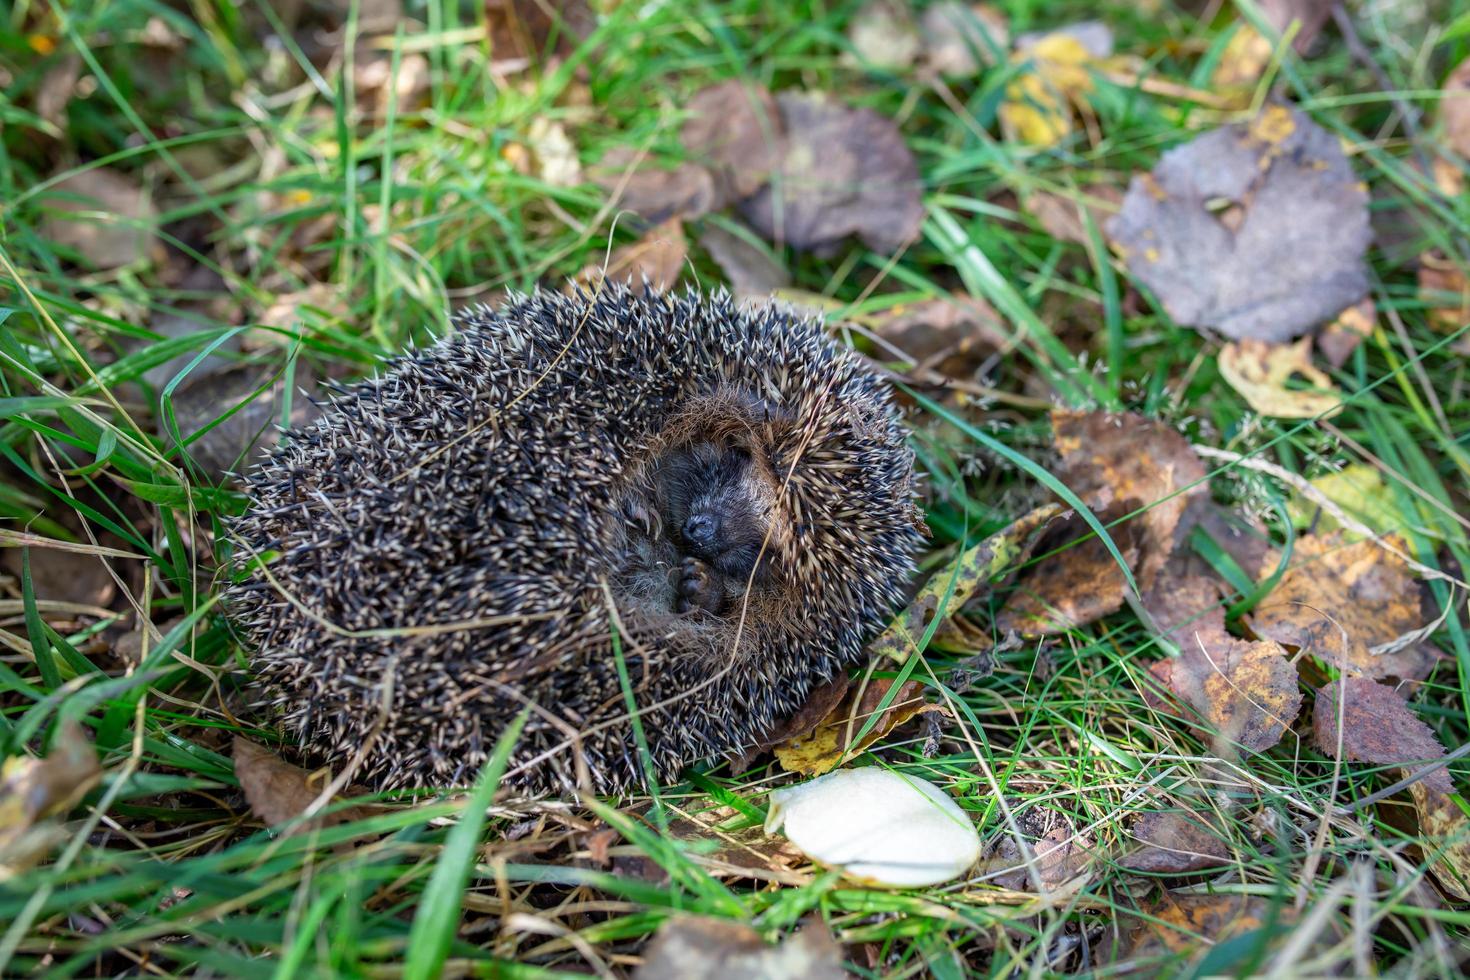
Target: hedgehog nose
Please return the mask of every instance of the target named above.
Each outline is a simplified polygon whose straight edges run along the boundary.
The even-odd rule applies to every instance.
[[[686,539],[690,543],[697,546],[707,546],[713,542],[717,529],[716,521],[708,514],[695,514],[687,519],[684,525],[683,532]]]

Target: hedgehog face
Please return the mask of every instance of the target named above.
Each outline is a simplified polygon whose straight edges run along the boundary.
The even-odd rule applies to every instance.
[[[744,585],[760,563],[768,565],[761,553],[770,528],[773,488],[753,461],[749,450],[737,445],[702,440],[676,449],[662,459],[655,476],[656,492],[663,521],[680,553],[710,566],[713,570]]]

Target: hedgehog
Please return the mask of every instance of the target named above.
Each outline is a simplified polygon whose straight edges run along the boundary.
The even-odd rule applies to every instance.
[[[233,553],[221,603],[249,651],[254,685],[309,759],[352,762],[355,780],[383,790],[433,788],[472,777],[512,718],[530,710],[505,778],[510,785],[544,794],[614,794],[675,777],[692,764],[738,758],[821,684],[855,664],[902,597],[924,532],[912,451],[886,384],[861,358],[782,304],[737,306],[726,292],[666,294],[605,282],[594,291],[540,292],[456,314],[447,339],[389,361],[377,376],[335,389],[314,422],[289,432],[244,478],[248,507],[227,526]]]

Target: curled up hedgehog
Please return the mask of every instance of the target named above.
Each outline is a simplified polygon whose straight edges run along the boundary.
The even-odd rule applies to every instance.
[[[231,525],[235,572],[222,600],[251,649],[255,675],[309,756],[340,761],[360,756],[356,779],[383,788],[439,786],[472,778],[507,723],[529,704],[530,718],[511,759],[508,782],[529,790],[618,792],[645,781],[624,690],[631,689],[657,778],[670,778],[692,762],[735,756],[801,705],[810,690],[853,664],[898,603],[922,535],[911,453],[884,384],[858,358],[782,306],[739,310],[728,296],[637,294],[608,282],[595,293],[541,294],[459,316],[453,337],[388,364],[383,374],[340,391],[316,421],[290,436],[247,477],[248,511]]]

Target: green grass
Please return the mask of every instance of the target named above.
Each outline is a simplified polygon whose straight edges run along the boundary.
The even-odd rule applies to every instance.
[[[677,911],[746,920],[774,941],[813,913],[832,926],[857,976],[1119,974],[1105,953],[1114,936],[1139,925],[1155,885],[1105,860],[1079,890],[1041,897],[996,889],[986,878],[900,893],[859,888],[821,871],[781,887],[712,877],[707,854],[656,833],[659,822],[711,817],[724,837],[748,840],[779,771],[697,773],[649,798],[610,801],[594,811],[546,805],[471,823],[463,798],[399,799],[363,819],[277,840],[250,817],[227,754],[234,731],[274,745],[268,718],[247,712],[244,652],[214,609],[215,570],[239,496],[182,452],[176,402],[194,372],[246,357],[270,369],[265,381],[362,377],[388,355],[445,334],[448,309],[567,278],[633,235],[595,186],[551,187],[514,167],[515,150],[538,117],[564,121],[586,167],[619,145],[677,161],[680,106],[704,84],[738,75],[777,88],[824,89],[898,119],[925,181],[924,235],[895,262],[855,246],[830,260],[786,254],[797,285],[861,315],[892,299],[963,290],[994,304],[1019,342],[990,379],[995,388],[1086,407],[1122,407],[1175,422],[1195,441],[1267,460],[1310,478],[1367,457],[1382,462],[1410,553],[1461,578],[1469,561],[1470,399],[1464,345],[1431,328],[1406,257],[1432,246],[1465,264],[1470,204],[1427,190],[1395,101],[1413,108],[1423,151],[1443,72],[1470,51],[1466,31],[1437,46],[1396,25],[1397,5],[1354,5],[1356,27],[1394,89],[1388,93],[1333,33],[1310,62],[1286,53],[1274,82],[1349,143],[1379,212],[1397,214],[1402,242],[1372,252],[1381,329],[1334,376],[1351,398],[1332,428],[1256,417],[1216,372],[1213,342],[1170,322],[1149,299],[1126,303],[1127,270],[1104,249],[1054,240],[1014,204],[1018,193],[1122,183],[1194,133],[1231,117],[1209,107],[1102,81],[1092,98],[1101,137],[1039,152],[1002,141],[996,121],[1007,70],[933,86],[905,73],[866,72],[840,60],[855,2],[620,4],[551,70],[505,74],[485,40],[481,4],[408,3],[422,29],[382,35],[352,58],[426,59],[426,103],[368,121],[343,87],[350,64],[313,65],[298,43],[264,45],[274,4],[119,0],[59,5],[57,21],[25,2],[0,8],[0,504],[0,547],[26,557],[0,585],[0,742],[7,756],[44,752],[60,718],[79,719],[95,741],[106,774],[66,820],[67,838],[39,865],[0,885],[0,975],[212,972],[229,976],[430,976],[441,959],[455,975],[624,970],[659,925]],[[1146,706],[1144,663],[1164,652],[1129,611],[1051,642],[1001,652],[995,674],[953,699],[963,709],[935,759],[916,740],[882,743],[884,762],[947,787],[990,842],[1007,836],[1009,822],[1060,812],[1115,854],[1130,814],[1177,803],[1218,814],[1231,835],[1232,864],[1172,886],[1262,897],[1325,919],[1324,939],[1284,961],[1271,931],[1141,967],[1166,972],[1355,972],[1366,959],[1406,975],[1443,976],[1466,939],[1470,911],[1422,901],[1426,863],[1407,837],[1397,799],[1317,824],[1319,816],[1396,781],[1398,770],[1336,766],[1313,747],[1306,714],[1277,748],[1224,765],[1188,726]],[[1049,457],[1045,412],[1000,404],[968,408],[963,429],[921,412],[913,440],[928,473],[932,571],[1042,498],[1036,471]],[[151,191],[161,252],[108,272],[87,271],[45,230],[49,188],[98,166],[122,171]],[[1100,17],[1150,76],[1204,89],[1235,16],[1228,7],[1207,24],[1168,4],[1011,4],[1012,32]],[[1470,651],[1461,596],[1434,638],[1448,654],[1415,702],[1449,748],[1470,738]],[[70,544],[117,573],[111,618],[56,613],[31,571],[57,554],[21,533]],[[1216,499],[1263,514],[1283,542],[1282,485],[1228,464],[1211,479]],[[592,866],[575,831],[600,816],[657,872],[625,875]],[[37,118],[33,100],[53,68],[74,56],[81,82],[59,129]],[[275,300],[312,287],[312,310],[249,333],[253,349],[239,354],[237,328],[261,325]],[[911,674],[939,690],[956,658],[932,652]],[[114,645],[137,622],[152,624],[145,653],[129,662]],[[720,270],[697,249],[687,279],[717,286]],[[157,17],[178,42],[150,48],[143,34]],[[1464,23],[1465,12],[1441,3],[1424,23]],[[228,400],[211,408],[222,426],[241,411]],[[202,268],[218,278],[201,290],[182,275]]]

